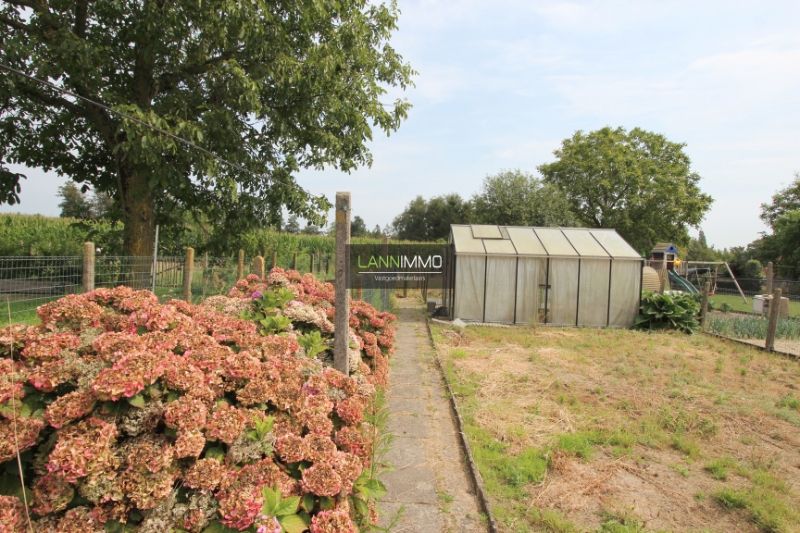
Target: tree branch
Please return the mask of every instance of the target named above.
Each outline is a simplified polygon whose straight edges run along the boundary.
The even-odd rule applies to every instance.
[[[23,23],[6,17],[0,14],[0,23],[15,29],[29,34],[33,33],[33,28]]]
[[[26,96],[43,104],[51,106],[62,107],[71,111],[79,113],[81,107],[61,97],[48,93],[37,88],[36,86],[25,83],[16,84],[17,89]]]
[[[75,20],[73,28],[73,33],[81,39],[85,38],[85,34],[87,25],[88,13],[88,0],[78,0],[75,4]]]
[[[240,49],[226,50],[216,56],[210,58],[200,63],[186,64],[179,67],[177,71],[162,74],[158,79],[156,88],[156,92],[160,94],[173,88],[180,82],[190,77],[206,73],[214,66],[224,61],[231,60]]]

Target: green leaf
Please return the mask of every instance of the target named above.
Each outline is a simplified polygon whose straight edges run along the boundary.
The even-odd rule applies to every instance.
[[[373,478],[368,480],[364,486],[370,493],[370,497],[376,499],[380,499],[386,494],[387,490],[385,486],[381,481],[376,478]]]
[[[284,499],[275,507],[273,515],[279,517],[294,514],[296,514],[298,507],[300,503],[300,496],[295,496]]]
[[[133,397],[129,399],[128,398],[128,403],[133,406],[141,409],[142,408],[146,407],[146,403],[144,397],[140,394],[138,394]]]
[[[357,514],[361,516],[368,516],[369,512],[369,508],[366,501],[360,498],[352,497],[351,502],[356,511]]]
[[[204,530],[203,528],[203,533],[238,533],[238,530],[230,528],[217,521],[212,521]]]
[[[320,508],[324,510],[329,510],[333,509],[335,503],[333,499],[329,497],[321,497],[320,500]]]
[[[273,489],[269,487],[263,487],[262,492],[264,502],[262,508],[262,514],[270,516],[277,516],[276,512],[280,502],[280,493],[277,489]]]
[[[313,509],[315,505],[315,497],[311,494],[305,494],[302,499],[301,504],[302,508],[306,511],[310,513]]]
[[[225,456],[225,451],[221,447],[215,446],[217,447],[211,447],[206,450],[205,454],[205,458],[210,458],[214,459],[223,460]]]
[[[278,517],[278,521],[286,533],[301,533],[308,529],[308,523],[300,516],[296,514],[291,514],[284,516]]]

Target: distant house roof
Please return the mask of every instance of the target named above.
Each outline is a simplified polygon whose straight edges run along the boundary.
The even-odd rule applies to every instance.
[[[614,229],[539,227],[500,226],[492,225],[451,225],[451,234],[456,254],[469,255],[541,256],[545,257],[643,259]]]
[[[662,253],[678,254],[679,252],[677,247],[672,243],[664,242],[660,242],[655,244],[651,252],[652,253]]]

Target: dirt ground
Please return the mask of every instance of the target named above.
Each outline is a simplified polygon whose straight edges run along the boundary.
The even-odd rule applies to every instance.
[[[774,347],[776,351],[791,355],[800,356],[800,340],[782,339],[776,339]],[[739,339],[743,342],[757,346],[764,346],[765,341],[761,339]]]
[[[497,518],[503,531],[800,531],[800,362],[703,335],[653,334],[621,330],[485,328],[468,328],[460,334],[436,325],[434,331],[439,349],[448,366],[449,378],[456,383],[468,423],[468,433]],[[530,468],[530,457],[543,459],[547,467],[540,473]],[[508,471],[534,472],[522,482]],[[503,453],[491,455],[495,447]]]

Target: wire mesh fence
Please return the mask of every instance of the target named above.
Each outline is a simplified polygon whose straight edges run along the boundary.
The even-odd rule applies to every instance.
[[[36,307],[70,294],[81,293],[85,288],[83,284],[84,260],[83,256],[65,256],[61,257],[0,257],[0,297],[5,305],[0,315],[0,324],[21,322],[30,324],[36,320]],[[155,261],[150,257],[114,256],[97,256],[94,260],[94,288],[108,288],[124,285],[139,289],[151,290],[162,300],[182,297],[185,263],[185,257],[158,257]],[[197,302],[206,297],[227,292],[237,279],[237,261],[231,257],[204,257],[196,262],[191,287],[191,300]]]
[[[0,296],[5,307],[0,314],[0,325],[11,323],[32,323],[36,321],[36,307],[70,294],[80,293],[85,290],[83,277],[86,259],[82,256],[38,257],[0,256]],[[124,285],[139,289],[151,290],[163,301],[173,298],[184,298],[185,256],[159,256],[154,260],[150,257],[96,255],[93,259],[93,288],[108,288]],[[204,254],[194,258],[188,297],[192,302],[197,303],[210,296],[227,293],[240,277],[256,271],[253,257],[211,256]],[[333,255],[317,253],[265,254],[263,265],[266,273],[274,266],[313,274],[322,280],[331,281],[333,276]],[[382,310],[391,308],[390,298],[380,290],[364,291],[363,298]]]
[[[9,315],[13,323],[34,316],[36,307],[44,303],[81,290],[82,264],[82,257],[62,256],[64,257],[0,257],[0,295],[5,303],[0,324],[9,322]]]

